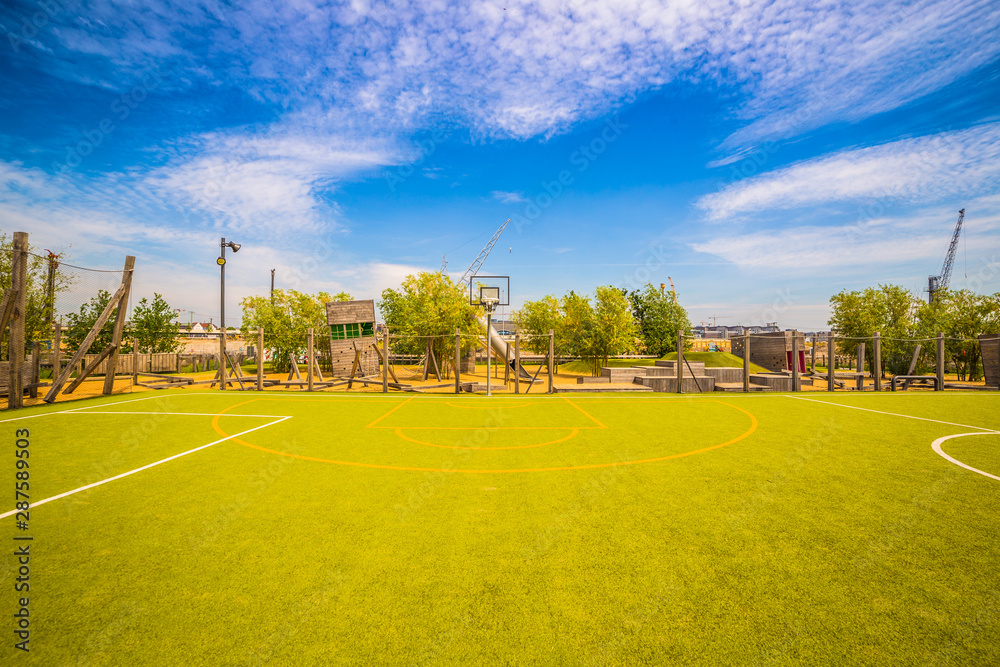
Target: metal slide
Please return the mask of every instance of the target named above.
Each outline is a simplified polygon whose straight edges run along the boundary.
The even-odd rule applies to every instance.
[[[513,370],[519,372],[522,378],[531,379],[532,376],[523,368],[523,364],[520,368],[515,369],[515,358],[513,345],[510,346],[509,357],[507,353],[507,344],[490,322],[490,341],[489,339],[490,346],[499,359],[505,359],[508,366]],[[481,325],[485,325],[488,315],[484,315],[480,321]]]

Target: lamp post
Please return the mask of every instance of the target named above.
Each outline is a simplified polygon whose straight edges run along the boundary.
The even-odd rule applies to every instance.
[[[226,363],[225,340],[226,333],[225,316],[225,263],[226,265],[225,252],[227,247],[231,248],[234,254],[241,248],[240,244],[231,241],[227,243],[223,236],[220,242],[220,255],[216,262],[220,267],[221,278],[220,301],[220,358],[219,362],[220,378],[220,390],[226,390]]]

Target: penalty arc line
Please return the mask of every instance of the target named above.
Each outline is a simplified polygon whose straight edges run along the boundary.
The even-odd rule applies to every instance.
[[[170,461],[238,437],[266,427],[278,424],[291,418],[291,416],[278,417],[275,421],[246,430],[242,432],[225,437],[215,441],[166,458],[130,471],[93,483],[38,501],[30,503],[29,509],[56,500],[117,480]],[[0,519],[11,516],[22,510],[13,510],[0,515]]]
[[[966,433],[949,435],[939,438],[932,443],[932,449],[938,454],[950,462],[961,467],[994,480],[1000,481],[1000,477],[978,469],[961,462],[947,454],[942,449],[943,443],[951,439],[961,437],[983,435],[991,435],[989,433],[974,432],[976,433]]]

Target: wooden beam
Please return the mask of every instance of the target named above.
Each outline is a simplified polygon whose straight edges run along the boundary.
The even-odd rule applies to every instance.
[[[548,365],[548,393],[550,394],[554,393],[554,330],[550,329],[548,334],[549,338]],[[488,350],[489,348],[488,342],[487,340]]]
[[[264,363],[264,351],[263,347],[264,343],[264,336],[263,327],[258,327],[258,335],[257,364],[256,385],[257,391],[262,391],[264,387],[264,375],[263,371]]]
[[[936,372],[937,382],[935,387],[935,391],[944,391],[945,358],[945,347],[944,334],[938,331],[936,339]]]
[[[382,393],[388,393],[388,374],[391,370],[389,363],[389,334],[386,327],[383,334],[383,354],[379,354],[380,360],[382,364]],[[393,378],[398,384],[398,380],[393,371]],[[378,353],[377,345],[373,344],[373,345]]]
[[[357,348],[355,343],[355,356],[352,365],[352,369],[349,377],[347,383],[347,388],[351,389],[356,374],[359,369],[360,363],[360,357],[361,351]]]
[[[521,357],[520,356],[520,338],[519,333],[515,333],[515,369],[514,374],[515,390],[515,394],[519,394],[520,384]]]
[[[461,376],[461,332],[460,328],[456,328],[455,335],[455,348],[454,371],[455,394],[459,394],[461,391],[460,374]]]
[[[677,333],[677,358],[676,381],[676,393],[682,393],[684,356],[683,355],[683,332],[679,329]]]
[[[53,369],[52,376],[53,380],[58,377],[61,371],[61,341],[62,327],[60,323],[56,322],[54,326],[55,328],[53,343]]]
[[[438,382],[442,380],[439,367],[433,349],[433,339],[428,338],[428,349],[430,358],[433,363],[435,375]]]
[[[308,359],[307,364],[307,390],[311,392],[314,388],[314,372],[313,368],[314,362],[314,332],[313,328],[308,328],[307,333],[307,355]]]
[[[113,330],[111,344],[113,348],[110,354],[104,381],[103,394],[108,395],[113,393],[114,383],[117,367],[117,360],[125,322],[127,315],[129,294],[131,285],[135,261],[135,256],[127,255],[125,261],[122,282],[122,286],[125,290],[119,302]]]
[[[834,363],[835,357],[835,335],[834,330],[831,329],[828,334],[827,375],[828,391],[833,392],[836,388]]]
[[[25,353],[26,296],[27,290],[27,262],[28,234],[24,232],[14,232],[13,239],[11,274],[12,310],[10,320],[9,357],[10,378],[8,388],[8,408],[19,408],[23,406],[23,391],[24,387],[23,364]]]
[[[28,388],[30,398],[37,398],[38,394],[37,390],[40,385],[40,378],[41,356],[40,343],[36,341],[32,343],[32,356],[30,384]]]
[[[118,305],[122,298],[124,290],[124,284],[115,293],[75,353],[58,379],[53,381],[53,385],[43,400],[48,403],[53,402],[64,384],[69,378],[75,366],[82,362],[83,358],[110,317],[112,312]],[[82,369],[78,379],[86,377],[86,373]]]
[[[1,303],[0,304],[0,343],[1,343],[6,332],[6,328],[13,308],[14,300],[14,292],[10,289],[6,289]]]
[[[874,381],[875,391],[882,391],[882,384],[881,341],[880,332],[874,332],[874,367],[871,371]]]
[[[750,392],[750,344],[751,336],[748,329],[748,333],[744,336],[743,357],[743,392]],[[815,341],[814,343],[814,350],[815,348]]]
[[[104,360],[111,354],[114,346],[108,346],[89,364],[84,369],[63,392],[65,394],[71,394],[97,367]]]

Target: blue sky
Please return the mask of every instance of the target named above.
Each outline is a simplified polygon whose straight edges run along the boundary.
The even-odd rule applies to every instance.
[[[951,287],[1000,292],[1000,8],[993,2],[619,2],[357,2],[323,5],[202,2],[121,4],[28,0],[5,3],[0,12],[0,86],[0,229],[30,231],[34,245],[66,253],[76,265],[115,267],[126,253],[137,255],[136,296],[162,292],[171,304],[206,320],[218,311],[218,237],[244,244],[227,266],[227,318],[235,326],[241,296],[266,293],[273,267],[277,286],[309,291],[346,289],[357,298],[375,298],[410,272],[439,269],[443,253],[457,278],[501,222],[513,218],[482,272],[511,275],[512,302],[608,284],[631,287],[673,279],[692,320],[750,324],[776,320],[784,327],[825,328],[831,294],[889,281],[919,292],[940,268],[959,207],[968,211]]]

